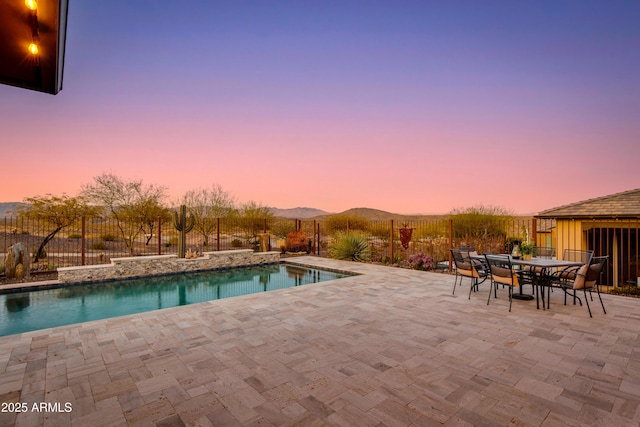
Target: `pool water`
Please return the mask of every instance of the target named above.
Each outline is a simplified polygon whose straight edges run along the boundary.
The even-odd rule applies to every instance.
[[[8,335],[47,328],[150,311],[160,309],[303,285],[346,277],[346,274],[284,264],[267,265],[184,274],[123,280],[89,284],[68,286],[52,289],[6,294],[0,295],[0,336]]]

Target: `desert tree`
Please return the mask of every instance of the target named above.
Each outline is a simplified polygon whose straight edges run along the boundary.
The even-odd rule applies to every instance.
[[[160,220],[163,223],[170,223],[171,219],[171,210],[167,207],[161,204],[161,201],[153,197],[140,201],[139,205],[140,209],[140,216],[141,222],[145,236],[145,245],[149,245],[150,242],[154,235],[154,231],[159,224]]]
[[[242,226],[247,235],[247,240],[254,245],[257,244],[257,236],[264,228],[265,221],[270,222],[274,217],[274,216],[270,209],[266,206],[254,201],[250,201],[243,204],[239,210],[240,218],[242,222]]]
[[[142,180],[126,180],[112,173],[105,173],[95,177],[93,183],[84,185],[81,192],[89,201],[106,210],[108,214],[114,218],[120,234],[130,254],[134,255],[134,244],[139,235],[145,233],[145,227],[149,227],[149,223],[157,219],[158,215],[162,216],[161,209],[163,205],[163,201],[166,197],[166,187],[144,184]]]
[[[217,218],[229,218],[237,215],[236,201],[232,194],[226,191],[219,184],[214,184],[209,187],[200,188],[187,191],[181,199],[181,204],[186,205],[190,213],[194,219],[194,226],[193,230],[200,234],[203,239],[203,245],[205,248],[209,246],[209,237],[216,232],[217,224]]]
[[[36,196],[24,199],[25,205],[18,207],[17,212],[23,219],[37,221],[46,225],[48,230],[47,234],[42,241],[35,253],[33,263],[38,262],[43,255],[45,246],[63,229],[72,225],[84,216],[95,215],[96,209],[88,204],[83,196],[72,197],[65,194],[58,196],[48,194],[44,196]]]

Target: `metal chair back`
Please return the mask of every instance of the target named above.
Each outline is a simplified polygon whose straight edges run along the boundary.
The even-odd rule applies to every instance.
[[[593,250],[583,250],[565,249],[563,255],[563,260],[568,261],[573,261],[580,262],[586,264],[590,264],[593,254]]]

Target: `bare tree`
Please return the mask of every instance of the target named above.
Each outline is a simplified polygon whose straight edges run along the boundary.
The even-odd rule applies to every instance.
[[[61,196],[48,195],[28,198],[24,200],[27,204],[19,207],[17,211],[19,215],[25,218],[37,220],[49,225],[49,232],[44,238],[34,256],[33,263],[37,262],[42,257],[44,249],[48,242],[52,240],[56,234],[66,227],[71,226],[83,216],[92,215],[96,213],[96,209],[88,205],[83,197],[70,197],[64,194]]]
[[[166,197],[166,187],[151,185],[146,185],[140,180],[125,180],[112,173],[102,173],[104,174],[94,177],[94,183],[83,186],[82,193],[89,200],[103,208],[115,219],[120,233],[131,255],[134,255],[134,243],[138,236],[145,231],[145,226],[149,226],[150,215],[157,215],[157,208],[161,207],[163,201]],[[153,206],[154,212],[150,211]]]
[[[190,213],[194,219],[194,230],[202,236],[203,240],[203,245],[205,248],[209,246],[209,237],[216,232],[217,223],[216,218],[229,218],[237,215],[237,211],[235,199],[230,193],[226,191],[218,184],[214,184],[209,187],[190,190],[185,193],[181,200],[181,204],[186,205]]]

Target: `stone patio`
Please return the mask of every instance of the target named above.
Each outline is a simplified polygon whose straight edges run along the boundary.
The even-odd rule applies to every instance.
[[[640,422],[640,300],[605,295],[606,316],[596,300],[592,306],[594,317],[590,319],[586,307],[563,305],[561,292],[553,293],[550,311],[536,310],[535,301],[515,301],[509,314],[506,288],[487,307],[488,283],[468,299],[468,281],[451,296],[454,276],[302,256],[295,262],[358,272],[363,274],[334,281],[16,335],[0,338],[0,426],[183,426],[324,426],[433,426],[638,426]],[[17,403],[26,403],[26,412],[15,413]]]

